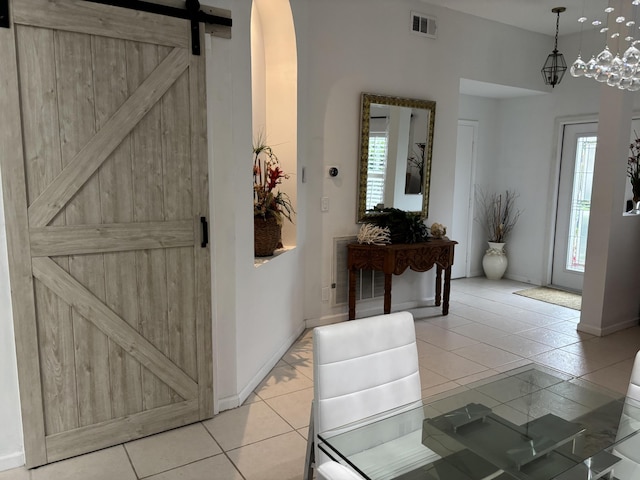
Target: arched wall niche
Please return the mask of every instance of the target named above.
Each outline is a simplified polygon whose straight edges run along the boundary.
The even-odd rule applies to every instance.
[[[289,180],[284,180],[280,188],[289,195],[297,212],[297,101],[297,53],[294,23],[289,0],[254,0],[252,5],[251,26],[252,104],[253,139],[262,135],[278,157],[284,171],[290,175]],[[282,235],[283,244],[287,247],[295,247],[297,238],[296,225],[285,220]]]

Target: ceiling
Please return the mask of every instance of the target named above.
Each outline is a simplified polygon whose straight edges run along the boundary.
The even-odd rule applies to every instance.
[[[567,7],[566,11],[560,14],[560,35],[580,32],[580,26],[578,20],[583,14],[590,20],[584,25],[591,27],[590,22],[595,19],[606,20],[606,15],[603,11],[607,4],[607,0],[423,0],[424,2],[453,10],[496,21],[531,31],[553,36],[555,33],[556,15],[550,11],[555,7]],[[620,5],[620,0],[610,0],[614,7]]]

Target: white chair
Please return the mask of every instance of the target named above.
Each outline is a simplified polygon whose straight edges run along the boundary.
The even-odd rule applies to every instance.
[[[317,476],[317,480],[362,480],[362,477],[347,467],[334,461],[330,460],[319,465],[316,470]]]
[[[640,479],[640,433],[620,443],[614,447],[613,453],[622,459],[614,467],[614,476],[620,480],[636,480]],[[623,438],[639,428],[640,424],[640,419],[637,413],[637,404],[634,409],[625,407],[622,414],[617,439]],[[627,398],[640,402],[640,351],[636,355],[627,392]]]
[[[399,407],[420,404],[421,400],[421,388],[415,330],[413,316],[408,312],[399,312],[315,328],[313,332],[314,382],[314,395],[308,439],[305,479],[311,479],[312,464],[320,465],[317,470],[319,478],[334,479],[358,479],[362,477],[347,468],[334,462],[323,464],[331,459],[318,449],[317,433],[335,429],[344,425]],[[415,457],[438,457],[418,443],[419,450]],[[400,445],[416,445],[416,442],[408,442],[397,439]],[[376,460],[377,455],[364,451],[368,459]],[[422,435],[419,429],[413,435]],[[375,468],[388,468],[385,464]]]

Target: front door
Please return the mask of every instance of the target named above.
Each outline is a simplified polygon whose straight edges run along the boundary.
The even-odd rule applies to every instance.
[[[556,220],[552,278],[552,284],[560,288],[581,292],[585,265],[591,194],[597,139],[597,123],[583,123],[564,125],[558,199]]]
[[[2,171],[27,467],[40,465],[211,417],[213,413],[209,249],[201,237],[208,211],[204,76],[204,56],[191,55],[190,22],[78,0],[17,0],[10,3],[11,29],[0,28],[0,110]]]

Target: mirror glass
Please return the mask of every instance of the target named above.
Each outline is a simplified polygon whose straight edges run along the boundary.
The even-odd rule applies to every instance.
[[[379,209],[391,207],[407,211],[420,213],[422,218],[427,217],[428,211],[430,176],[436,103],[432,101],[404,98],[362,93],[359,181],[358,221],[362,222]]]

